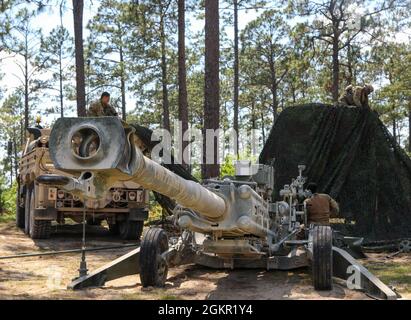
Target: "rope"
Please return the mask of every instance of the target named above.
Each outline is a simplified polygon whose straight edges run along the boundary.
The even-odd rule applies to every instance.
[[[131,247],[136,247],[140,245],[141,244],[124,244],[126,245],[110,246],[105,247],[87,248],[62,250],[58,251],[52,251],[40,253],[26,253],[17,255],[5,256],[0,256],[0,260],[12,259],[21,258],[35,257],[42,256],[46,256],[64,254],[77,253],[85,251],[87,252],[100,251],[118,249],[126,248]]]

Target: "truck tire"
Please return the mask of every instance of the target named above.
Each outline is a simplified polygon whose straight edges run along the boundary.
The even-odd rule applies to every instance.
[[[312,272],[313,283],[315,290],[324,291],[328,290],[332,290],[333,263],[332,248],[332,231],[331,227],[327,226],[315,226],[313,230],[313,249]]]
[[[113,235],[119,235],[119,224],[117,223],[108,223],[109,228],[109,232]]]
[[[119,233],[121,239],[124,240],[139,240],[141,236],[143,229],[144,225],[144,221],[136,221],[122,220],[124,221],[119,221],[117,222],[118,228],[118,235]]]
[[[16,226],[21,229],[24,229],[25,227],[25,207],[20,206],[20,199],[22,195],[20,193],[20,189],[18,185],[17,189],[16,202]],[[25,188],[23,188],[23,196],[25,192]]]
[[[166,233],[163,229],[157,228],[150,228],[143,238],[140,251],[140,279],[143,287],[153,286],[156,287],[163,287],[167,278],[168,269],[167,262],[161,255],[163,253],[168,249],[168,238]]]
[[[87,225],[94,226],[100,226],[102,221],[102,219],[98,219],[88,218],[86,222],[87,222]]]
[[[29,235],[30,231],[29,227],[30,221],[30,203],[32,188],[33,188],[32,185],[26,187],[25,201],[25,205],[24,209],[25,211],[25,219],[24,230],[25,234]]]
[[[30,211],[29,230],[29,234],[32,239],[46,239],[50,237],[51,229],[51,221],[49,220],[35,220],[34,218],[35,202],[35,192],[33,187],[30,194],[30,208],[29,213]]]

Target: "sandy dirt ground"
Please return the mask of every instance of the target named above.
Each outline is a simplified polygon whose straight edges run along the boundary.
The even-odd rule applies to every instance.
[[[343,284],[336,281],[332,292],[315,292],[311,284],[309,270],[303,269],[291,272],[251,270],[240,270],[228,271],[214,270],[192,265],[170,269],[167,283],[165,289],[143,289],[138,275],[130,276],[108,282],[103,288],[95,288],[78,291],[71,291],[66,288],[73,278],[77,276],[80,258],[80,253],[53,256],[48,256],[17,259],[0,260],[0,299],[197,299],[303,299],[369,299],[364,293],[347,290]],[[54,230],[51,239],[33,241],[11,223],[0,224],[0,256],[54,250],[76,249],[81,247],[81,226],[64,226]],[[127,243],[110,236],[104,227],[87,227],[87,247],[109,246]],[[131,248],[108,251],[91,252],[87,254],[87,261],[89,270],[93,270],[128,252]],[[411,256],[395,259],[405,259],[405,263],[411,263]],[[375,263],[381,263],[381,258],[374,254]]]

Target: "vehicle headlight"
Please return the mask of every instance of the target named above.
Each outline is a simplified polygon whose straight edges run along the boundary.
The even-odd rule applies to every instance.
[[[128,194],[128,197],[130,201],[135,201],[136,199],[136,192],[132,191],[131,190]]]
[[[59,199],[63,199],[65,194],[66,193],[62,190],[58,190],[58,192],[57,196]]]

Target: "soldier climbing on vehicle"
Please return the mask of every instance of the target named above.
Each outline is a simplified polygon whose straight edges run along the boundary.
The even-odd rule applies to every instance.
[[[339,104],[344,106],[370,109],[369,102],[369,96],[374,90],[373,85],[357,86],[356,87],[349,85],[345,90],[343,94],[339,100]]]
[[[319,225],[330,225],[330,218],[337,218],[339,211],[339,206],[337,202],[330,196],[326,194],[317,193],[317,183],[309,183],[306,188],[306,189],[310,191],[312,195],[311,197],[305,200],[305,202],[307,209],[307,215],[308,225],[314,224]]]
[[[118,112],[109,104],[110,100],[110,94],[107,92],[103,92],[100,99],[93,102],[91,104],[87,113],[87,116],[91,117],[110,116],[118,116]]]

